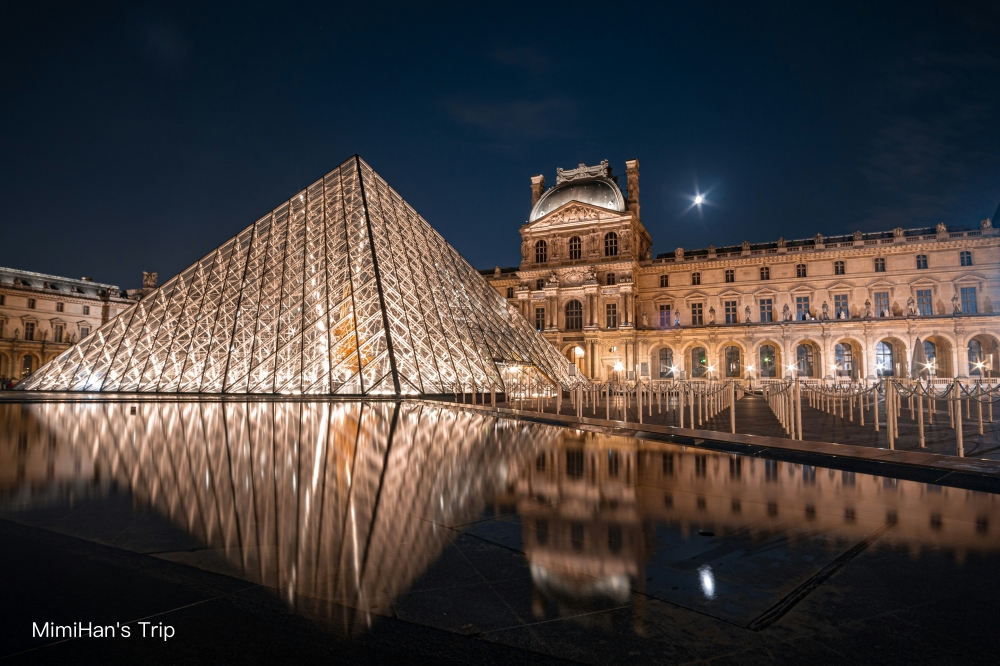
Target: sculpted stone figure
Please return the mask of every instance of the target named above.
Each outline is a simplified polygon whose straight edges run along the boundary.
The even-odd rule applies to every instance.
[[[952,298],[951,301],[953,308],[953,314],[961,314],[962,310],[958,293],[955,293]]]
[[[497,278],[498,277],[501,275],[501,270],[499,266],[496,266],[495,269],[494,274]]]
[[[715,324],[716,316],[716,312],[714,306],[709,308],[709,324]]]
[[[158,273],[154,272],[150,273],[144,271],[142,280],[143,288],[156,288],[158,281]]]
[[[992,228],[992,218],[985,218],[980,223],[980,228],[984,230]]]
[[[903,237],[904,233],[904,231],[902,227],[897,227],[893,229],[893,236],[897,238],[902,237]]]
[[[644,310],[641,315],[641,324],[643,328],[648,328],[648,316],[646,311]]]
[[[862,240],[862,232],[860,231],[855,231],[853,235],[853,239],[854,241],[858,241]]]
[[[939,234],[943,233],[947,233],[947,226],[945,223],[941,222],[936,225],[936,232]]]
[[[826,320],[829,319],[829,305],[825,300],[822,304],[822,319]]]
[[[529,241],[526,239],[522,241],[521,251],[522,249],[522,261],[525,262],[528,260],[529,256],[530,245]]]
[[[780,248],[785,248],[787,243],[785,238],[780,236],[777,242],[777,247]]]
[[[913,316],[917,315],[917,311],[914,298],[911,295],[907,300],[907,307],[908,315]]]
[[[675,259],[679,260],[683,259],[684,255],[684,249],[680,247],[678,247],[675,251]]]
[[[787,303],[783,306],[782,313],[782,321],[791,321],[792,319],[790,309]]]
[[[749,305],[748,304],[745,308],[745,315],[744,322],[746,323],[750,323],[751,321],[751,309]]]
[[[750,245],[749,241],[745,240],[744,240],[741,245],[741,249],[744,251],[750,251]]]
[[[822,234],[821,233],[817,233],[814,238],[814,241],[816,245],[820,245],[824,243],[824,238]]]
[[[866,299],[865,304],[865,318],[872,318],[872,305],[870,299]]]

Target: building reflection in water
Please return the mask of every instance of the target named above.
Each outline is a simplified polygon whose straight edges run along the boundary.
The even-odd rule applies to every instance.
[[[990,494],[570,430],[419,402],[185,402],[0,404],[0,506],[7,512],[107,491],[114,483],[211,548],[221,549],[236,574],[276,589],[290,605],[309,615],[341,620],[348,631],[362,630],[372,622],[370,612],[407,591],[455,536],[450,526],[468,524],[491,510],[519,514],[524,550],[533,583],[535,617],[563,616],[640,601],[656,569],[691,579],[703,604],[733,596],[737,568],[719,568],[725,557],[751,553],[778,537],[791,548],[820,533],[829,551],[843,551],[879,529],[890,529],[892,540],[918,554],[925,549],[950,549],[959,564],[969,551],[1000,551],[1000,500]],[[693,551],[691,542],[712,537],[716,546]]]

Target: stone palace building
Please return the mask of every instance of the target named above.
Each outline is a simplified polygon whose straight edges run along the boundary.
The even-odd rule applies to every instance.
[[[847,380],[909,375],[915,357],[920,373],[938,378],[998,376],[1000,325],[1000,236],[989,218],[970,228],[945,225],[826,237],[820,233],[806,239],[741,244],[652,254],[652,239],[641,221],[639,198],[639,161],[626,161],[627,190],[623,193],[606,160],[599,165],[557,170],[556,184],[546,190],[544,175],[531,177],[532,207],[528,221],[521,229],[521,265],[481,273],[588,378],[603,379],[639,376],[655,378],[777,378],[791,376]]]
[[[0,267],[0,377],[20,380],[117,315],[133,303],[118,286],[98,283],[87,277],[77,279]]]

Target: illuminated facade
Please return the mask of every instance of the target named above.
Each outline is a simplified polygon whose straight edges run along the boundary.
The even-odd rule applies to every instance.
[[[131,303],[117,286],[95,282],[87,277],[77,279],[0,267],[0,377],[19,380],[27,376],[129,307]]]
[[[784,377],[793,365],[801,377],[850,379],[907,374],[918,339],[930,362],[930,374],[937,377],[1000,376],[998,301],[1000,297],[1000,235],[989,218],[971,229],[940,224],[935,227],[792,240],[668,252],[653,256],[651,239],[640,219],[638,160],[627,161],[627,191],[623,193],[607,162],[558,172],[555,186],[546,190],[544,176],[532,177],[532,211],[522,229],[522,259],[520,267],[483,272],[499,292],[589,377],[613,378],[616,364],[632,373],[637,366],[651,377]]]
[[[368,395],[416,395],[505,389],[501,372],[512,367],[530,367],[552,382],[573,385],[572,367],[455,250],[360,158],[354,157],[167,282],[22,383],[25,389],[170,393],[260,393]]]

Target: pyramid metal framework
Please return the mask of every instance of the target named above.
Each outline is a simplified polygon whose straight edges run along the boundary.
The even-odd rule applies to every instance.
[[[390,395],[431,395],[473,390],[504,390],[503,376],[512,368],[526,367],[567,388],[579,381],[567,360],[536,330],[363,160],[355,156],[170,280],[20,383],[24,390],[183,393]]]

